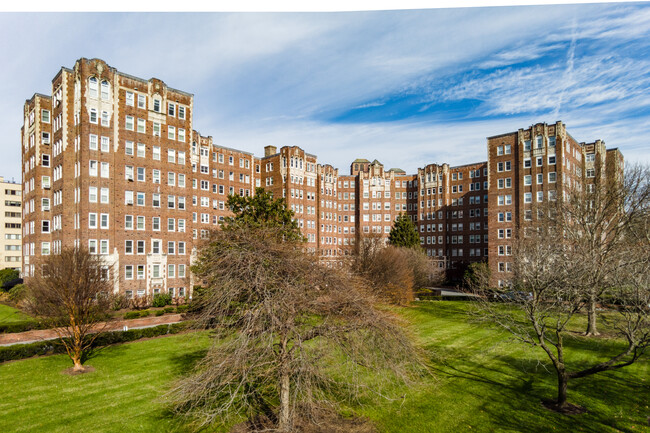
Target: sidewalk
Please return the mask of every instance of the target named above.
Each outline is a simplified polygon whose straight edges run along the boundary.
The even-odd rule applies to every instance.
[[[110,321],[105,331],[109,332],[114,331],[122,331],[125,325],[130,329],[146,328],[166,324],[170,324],[182,322],[181,314],[164,314],[166,315],[140,318],[128,320],[123,320]],[[58,337],[52,328],[45,330],[36,330],[19,333],[8,333],[0,334],[0,346],[7,346],[17,344],[24,344],[47,340],[57,339]]]

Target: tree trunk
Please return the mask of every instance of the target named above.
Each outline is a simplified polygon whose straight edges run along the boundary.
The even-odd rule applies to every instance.
[[[561,408],[567,405],[567,394],[568,378],[565,372],[558,372],[558,393],[557,404],[558,408]]]
[[[280,405],[279,422],[278,427],[280,432],[288,432],[291,430],[290,409],[290,380],[288,372],[285,368],[281,373],[280,394]]]
[[[585,335],[590,336],[596,336],[600,334],[597,329],[596,304],[596,297],[592,294],[589,299],[588,312],[587,316],[588,320],[587,329]]]

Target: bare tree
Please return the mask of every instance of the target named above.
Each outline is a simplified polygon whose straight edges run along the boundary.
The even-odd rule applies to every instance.
[[[110,307],[109,295],[113,289],[111,268],[105,264],[101,256],[91,254],[84,248],[64,248],[60,254],[50,255],[42,261],[41,267],[29,281],[26,302],[27,310],[42,320],[55,331],[74,365],[73,370],[79,372],[84,371],[83,363],[85,354],[99,334],[104,330]]]
[[[199,323],[214,329],[215,343],[192,375],[178,383],[170,395],[175,410],[196,420],[199,427],[243,416],[252,419],[263,414],[275,419],[279,432],[291,431],[297,415],[311,419],[318,413],[318,408],[355,395],[363,386],[359,375],[380,370],[393,372],[395,378],[407,379],[408,365],[417,357],[410,341],[389,315],[376,309],[368,292],[360,289],[358,279],[320,265],[314,256],[304,253],[301,242],[288,242],[280,227],[231,226],[226,230],[214,232],[209,242],[200,250],[194,272],[204,285],[201,296],[196,299]]]
[[[361,236],[350,259],[350,268],[352,272],[364,278],[367,282],[384,301],[399,305],[404,305],[414,300],[414,292],[419,289],[444,280],[444,268],[440,268],[437,263],[429,258],[419,246],[415,248],[399,247],[391,245],[386,245],[386,239],[379,234],[372,233]]]
[[[558,396],[552,407],[561,411],[571,411],[577,408],[567,402],[567,388],[570,380],[587,377],[600,372],[629,366],[643,356],[650,343],[650,237],[648,233],[649,199],[647,194],[648,172],[635,169],[626,182],[627,191],[617,193],[622,200],[617,212],[624,215],[606,215],[594,202],[594,216],[589,217],[574,209],[571,215],[558,215],[560,211],[567,209],[563,203],[556,207],[554,203],[536,209],[533,220],[523,229],[514,246],[514,276],[511,291],[500,296],[508,305],[492,302],[487,299],[480,303],[480,314],[502,326],[523,342],[543,349],[556,371],[558,383]],[[587,306],[588,313],[594,301],[606,309],[604,316],[613,333],[623,344],[618,353],[611,357],[603,356],[601,360],[588,367],[572,368],[567,362],[566,351],[570,350],[565,343],[568,339],[578,338],[572,330],[573,322]],[[584,279],[596,285],[596,290],[585,293]],[[588,342],[595,346],[603,344],[601,339],[591,338]],[[630,196],[635,196],[638,201],[624,205]],[[596,320],[597,316],[591,313],[588,320]],[[608,227],[606,221],[617,227]]]
[[[563,230],[564,243],[570,245],[573,260],[569,261],[574,277],[570,282],[586,296],[587,322],[586,335],[598,335],[597,318],[597,302],[609,289],[615,289],[618,283],[613,277],[617,272],[617,268],[626,264],[628,256],[628,240],[625,233],[633,223],[647,214],[647,204],[650,198],[648,167],[637,166],[630,167],[622,179],[611,173],[607,173],[603,165],[596,164],[591,178],[586,178],[584,184],[566,188],[566,193],[550,206],[545,206],[541,211],[549,211],[546,218],[552,218],[552,223]]]

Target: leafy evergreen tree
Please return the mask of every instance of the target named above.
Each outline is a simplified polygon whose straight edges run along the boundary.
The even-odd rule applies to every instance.
[[[389,242],[392,246],[411,248],[420,248],[420,238],[415,226],[411,220],[405,214],[400,214],[397,218],[389,234]]]
[[[285,200],[281,198],[277,199],[273,198],[271,193],[260,187],[255,189],[255,195],[251,197],[244,197],[236,195],[231,195],[228,197],[227,206],[235,214],[231,217],[226,217],[222,223],[222,229],[227,230],[237,228],[244,226],[260,228],[284,227],[280,232],[285,240],[305,240],[297,223],[293,218],[295,213],[287,208]]]

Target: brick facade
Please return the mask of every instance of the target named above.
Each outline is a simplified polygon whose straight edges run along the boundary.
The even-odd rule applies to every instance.
[[[187,296],[193,284],[189,269],[198,244],[229,212],[226,206],[228,194],[253,195],[259,185],[286,201],[307,240],[306,249],[332,265],[352,252],[363,235],[387,237],[394,220],[403,212],[414,222],[426,253],[448,269],[449,279],[459,280],[469,262],[489,261],[496,284],[506,284],[511,266],[511,239],[521,221],[527,217],[529,200],[548,199],[564,185],[579,181],[595,163],[584,155],[595,154],[609,170],[619,172],[624,160],[617,149],[606,150],[601,140],[586,145],[571,138],[562,123],[536,125],[511,133],[487,138],[488,161],[454,167],[444,164],[427,164],[412,175],[396,168],[386,170],[378,160],[355,159],[347,175],[297,146],[266,146],[263,157],[222,146],[193,129],[193,94],[171,88],[156,78],[145,80],[119,72],[101,60],[81,58],[72,69],[62,68],[52,81],[52,96],[36,94],[24,104],[24,124],[21,131],[23,186],[22,219],[23,277],[35,275],[40,258],[68,246],[83,245],[115,266],[116,290],[131,296],[170,292],[177,296]]]

